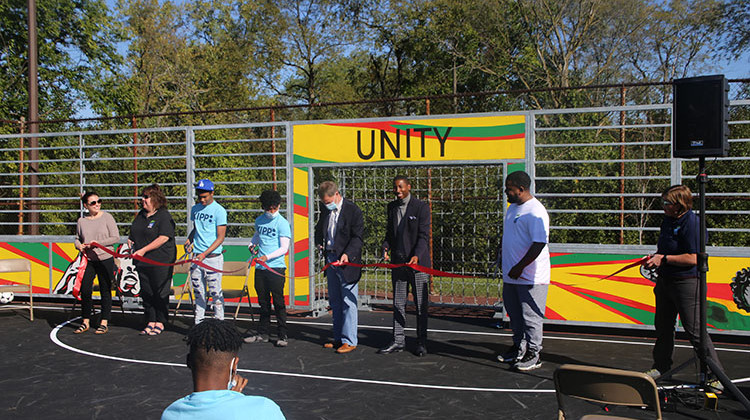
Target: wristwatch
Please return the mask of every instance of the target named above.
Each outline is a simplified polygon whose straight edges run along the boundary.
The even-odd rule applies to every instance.
[[[662,259],[661,263],[664,264],[668,264],[667,257],[667,255],[665,254]]]

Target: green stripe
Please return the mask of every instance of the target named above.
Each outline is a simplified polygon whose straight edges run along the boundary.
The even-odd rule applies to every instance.
[[[480,138],[497,137],[513,135],[520,135],[525,133],[525,123],[492,126],[470,127],[451,127],[450,137],[473,137]],[[405,129],[426,128],[437,129],[442,137],[449,127],[411,124],[394,124],[395,128]],[[425,134],[430,135],[430,131]],[[433,129],[432,134],[435,134]]]
[[[293,160],[294,164],[317,163],[334,163],[333,161],[321,160],[311,158],[295,154],[293,158]]]
[[[559,255],[551,258],[551,262],[553,265],[566,264],[578,264],[596,262],[604,262],[628,260],[636,259],[642,257],[642,255],[623,254],[583,254],[575,253],[568,255]]]
[[[294,261],[295,263],[305,258],[308,258],[309,256],[309,250],[303,250],[305,251],[300,251],[295,253],[294,257]]]
[[[294,205],[300,206],[306,208],[307,208],[307,197],[301,194],[295,193],[294,194],[293,199]]]
[[[654,313],[642,309],[634,308],[618,302],[614,302],[609,300],[589,295],[584,293],[584,295],[590,298],[606,305],[637,320],[646,325],[652,325],[654,320]]]

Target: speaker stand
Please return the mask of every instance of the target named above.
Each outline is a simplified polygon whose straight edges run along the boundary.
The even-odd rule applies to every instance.
[[[706,251],[706,203],[705,194],[707,179],[705,168],[705,156],[699,156],[699,173],[696,178],[699,188],[699,219],[700,223],[699,246],[699,253],[697,257],[697,265],[699,277],[700,317],[700,335],[699,348],[695,349],[700,365],[700,385],[705,389],[708,378],[708,369],[714,374],[723,386],[725,390],[744,406],[750,415],[750,401],[736,386],[711,356],[705,353],[705,344],[708,338],[707,325],[707,285],[708,255]],[[662,375],[658,379],[666,379],[695,362],[695,356],[685,362]]]

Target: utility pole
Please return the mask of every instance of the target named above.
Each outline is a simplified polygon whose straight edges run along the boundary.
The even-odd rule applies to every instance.
[[[28,83],[29,107],[29,113],[28,130],[31,135],[35,134],[39,132],[38,125],[39,118],[38,105],[38,51],[37,30],[36,7],[36,0],[28,0],[28,57],[29,79]],[[30,172],[30,196],[31,200],[30,235],[39,235],[39,209],[38,198],[39,194],[38,183],[39,155],[39,143],[38,138],[32,136],[30,139],[30,160],[29,164]]]

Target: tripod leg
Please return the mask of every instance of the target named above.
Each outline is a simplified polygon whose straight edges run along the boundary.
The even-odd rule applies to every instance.
[[[711,357],[706,357],[705,361],[713,373],[721,383],[731,394],[736,400],[743,404],[749,415],[750,413],[750,402],[747,398],[736,386],[717,364]]]

